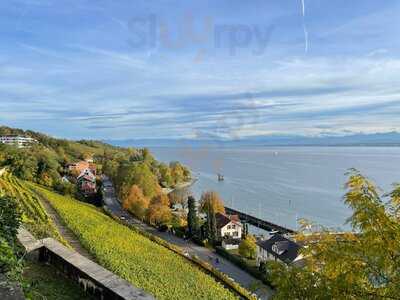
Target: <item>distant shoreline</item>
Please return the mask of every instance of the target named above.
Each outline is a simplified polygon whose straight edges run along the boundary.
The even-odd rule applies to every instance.
[[[184,189],[189,188],[195,184],[197,182],[198,178],[196,177],[189,181],[185,182],[179,184],[173,188],[164,188],[162,189],[164,193],[169,194],[175,191]]]
[[[208,147],[211,148],[230,148],[235,147],[239,148],[254,147],[260,148],[263,147],[267,148],[278,147],[283,147],[287,148],[296,147],[322,147],[326,148],[345,147],[358,147],[356,148],[363,147],[389,147],[393,148],[400,147],[400,144],[338,144],[332,145],[310,144],[289,145],[275,144],[270,145],[248,144],[240,145],[226,144],[220,143],[222,144],[215,144],[193,145],[161,145],[141,146],[139,147],[160,148],[197,148],[195,149]]]

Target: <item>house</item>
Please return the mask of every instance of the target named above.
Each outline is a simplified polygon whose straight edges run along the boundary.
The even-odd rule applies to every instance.
[[[38,143],[38,141],[34,139],[29,137],[19,136],[0,136],[0,143],[17,146],[19,148],[23,148],[31,146],[33,144]]]
[[[238,248],[242,237],[243,227],[242,223],[237,215],[227,215],[220,213],[215,214],[216,220],[218,236],[218,239],[222,242],[222,246],[227,250],[234,249]]]
[[[73,174],[77,175],[82,173],[83,172],[88,169],[90,170],[92,174],[96,176],[96,165],[95,165],[92,163],[85,161],[79,161],[79,162],[71,164],[68,165],[68,171]]]
[[[80,192],[81,192],[85,195],[89,195],[94,194],[97,192],[96,181],[96,177],[92,172],[90,169],[85,169],[85,170],[81,172],[77,179],[77,186]]]
[[[281,235],[275,234],[270,238],[266,240],[259,240],[257,243],[257,253],[256,262],[258,266],[263,262],[270,260],[279,261],[289,264],[302,260],[302,257],[299,252],[300,252],[301,246],[292,240],[288,239]]]

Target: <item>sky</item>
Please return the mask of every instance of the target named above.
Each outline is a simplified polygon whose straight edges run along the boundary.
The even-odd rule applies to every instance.
[[[0,6],[0,124],[39,131],[63,138],[118,139],[239,139],[273,135],[338,136],[356,133],[372,133],[400,131],[400,1],[396,0],[253,0],[186,1],[86,0],[2,0]]]

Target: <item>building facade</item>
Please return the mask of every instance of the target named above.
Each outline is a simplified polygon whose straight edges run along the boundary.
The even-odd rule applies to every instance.
[[[302,259],[300,252],[301,246],[295,242],[284,237],[284,236],[278,234],[274,234],[270,239],[265,240],[261,240],[257,242],[257,253],[256,262],[258,266],[262,263],[271,260],[276,261],[280,261],[287,264],[290,264],[301,259]]]
[[[0,136],[0,143],[6,144],[9,145],[17,146],[18,148],[22,148],[31,146],[33,144],[38,143],[38,141],[34,139],[29,137],[19,136]]]
[[[86,196],[95,194],[97,191],[96,180],[96,176],[92,173],[90,169],[86,169],[78,176],[77,181],[77,186],[79,190],[82,194]]]
[[[216,219],[218,232],[218,236],[220,239],[225,238],[230,238],[241,239],[242,237],[242,231],[243,227],[237,215],[226,215],[221,213],[217,213],[216,215]]]
[[[86,169],[90,170],[92,174],[96,176],[96,165],[87,161],[79,161],[79,162],[68,165],[68,169],[69,173],[71,173],[76,176],[82,174]]]
[[[238,249],[239,245],[242,238],[243,230],[243,226],[238,216],[236,215],[226,215],[221,213],[217,213],[216,216],[217,229],[218,233],[218,238],[221,242],[222,247],[227,250]]]

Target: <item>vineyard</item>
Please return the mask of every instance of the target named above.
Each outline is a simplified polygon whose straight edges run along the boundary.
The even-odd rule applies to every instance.
[[[0,176],[0,195],[5,194],[13,197],[17,199],[23,213],[23,223],[26,228],[39,239],[47,237],[52,237],[58,240],[64,244],[66,243],[57,230],[52,221],[47,214],[38,196],[29,188],[28,188],[24,182],[9,174],[6,173],[2,176]]]
[[[152,294],[158,299],[236,299],[233,294],[210,276],[171,251],[151,241],[143,236],[116,222],[93,206],[54,193],[32,184],[28,185],[46,198],[58,212],[60,216],[80,240],[84,247],[92,253],[102,265],[137,286]]]

